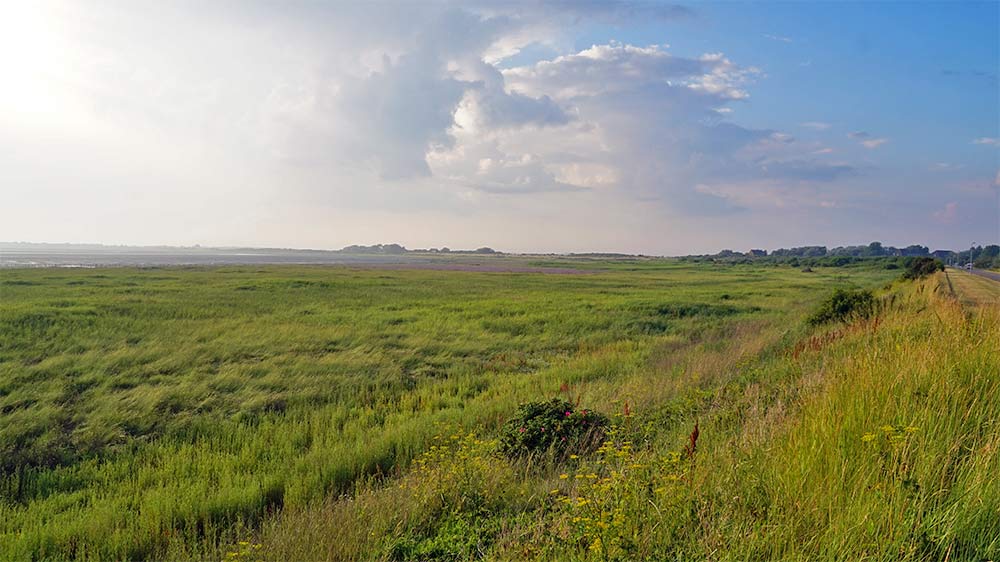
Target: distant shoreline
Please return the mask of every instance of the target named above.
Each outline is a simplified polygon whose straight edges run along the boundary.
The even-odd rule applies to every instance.
[[[0,241],[0,268],[75,267],[85,268],[104,267],[220,266],[227,265],[331,265],[393,267],[411,267],[425,269],[450,269],[461,270],[476,266],[481,270],[541,270],[547,272],[561,268],[536,268],[517,263],[517,260],[558,257],[565,258],[641,259],[647,256],[608,253],[564,254],[549,253],[519,254],[499,252],[486,247],[476,250],[410,250],[397,245],[353,246],[343,250],[329,250],[233,247],[109,246],[86,244],[9,243]],[[487,267],[470,261],[504,259],[507,264]],[[378,251],[389,247],[392,251]]]

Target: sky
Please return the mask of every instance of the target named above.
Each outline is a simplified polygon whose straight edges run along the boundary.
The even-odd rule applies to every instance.
[[[809,245],[920,244],[945,250],[1000,242],[1000,3],[667,3],[539,1],[467,2],[41,1],[0,4],[0,240],[150,245],[256,246],[335,249],[350,244],[400,243],[410,248],[488,246],[510,252],[620,252],[668,255]]]

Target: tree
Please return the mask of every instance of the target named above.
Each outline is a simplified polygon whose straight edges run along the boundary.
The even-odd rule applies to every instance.
[[[885,255],[885,250],[880,242],[875,241],[870,243],[867,248],[865,255],[872,257],[876,257]]]
[[[926,246],[916,245],[909,245],[901,251],[904,256],[925,256],[929,255],[929,250]]]

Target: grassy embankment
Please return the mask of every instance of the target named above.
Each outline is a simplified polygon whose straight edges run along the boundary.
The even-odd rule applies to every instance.
[[[795,270],[638,263],[596,275],[556,276],[299,268],[77,272],[5,271],[0,318],[4,323],[0,378],[0,440],[7,468],[0,494],[0,556],[333,559],[706,557],[927,559],[976,554],[996,556],[996,441],[998,319],[990,307],[970,315],[926,284],[903,289],[877,320],[811,331],[801,323],[805,314],[833,285],[880,285],[888,273],[860,268],[804,274]],[[491,438],[518,402],[561,394],[618,416],[615,437],[596,456],[572,460],[569,466],[513,464],[492,454]],[[702,436],[695,456],[679,455],[696,419]]]

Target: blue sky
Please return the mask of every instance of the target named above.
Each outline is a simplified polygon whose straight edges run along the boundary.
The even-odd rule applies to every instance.
[[[804,121],[839,123],[842,127],[892,132],[906,152],[893,155],[899,157],[908,155],[974,157],[962,144],[969,139],[996,135],[998,119],[998,3],[835,3],[805,2],[766,4],[739,3],[697,4],[694,20],[633,27],[594,27],[576,43],[580,47],[614,38],[635,44],[669,43],[676,54],[689,56],[712,50],[722,51],[735,60],[760,67],[767,75],[754,86],[754,97],[739,112],[740,120],[751,126],[792,128]]]
[[[632,26],[592,26],[575,43],[580,49],[612,39],[635,44],[669,43],[674,53],[685,57],[716,50],[741,63],[757,66],[767,75],[754,85],[752,98],[737,108],[736,120],[747,126],[795,131],[804,122],[828,122],[837,132],[811,133],[815,137],[830,138],[847,149],[844,132],[869,129],[894,139],[879,158],[879,164],[902,167],[901,172],[923,159],[932,164],[941,160],[964,164],[981,175],[996,171],[997,154],[988,150],[968,150],[969,139],[998,136],[998,95],[1000,3],[810,2],[764,3],[696,3],[692,19]]]
[[[247,245],[334,248],[353,243],[400,242],[410,247],[487,245],[511,251],[618,251],[668,254],[809,244],[918,243],[940,248],[999,242],[1000,235],[999,3],[738,3],[524,2],[518,3],[110,2],[92,6],[53,0],[5,6],[0,21],[0,62],[6,73],[0,104],[0,239],[147,244]]]

